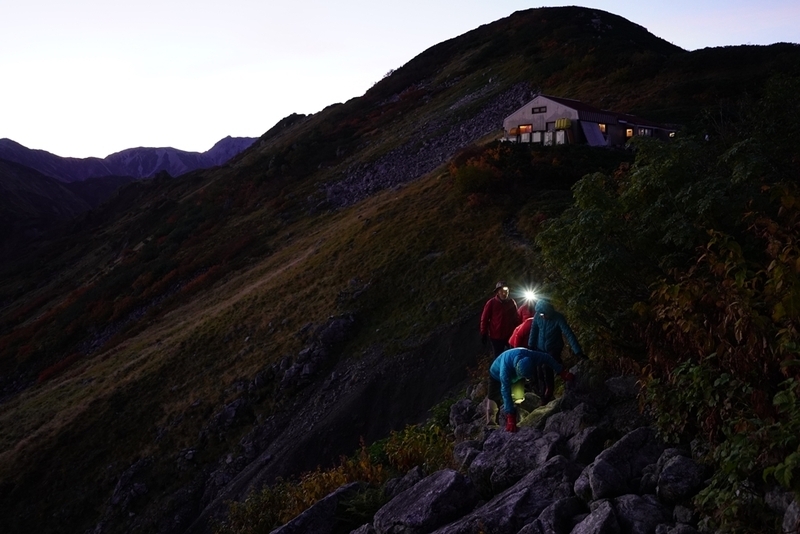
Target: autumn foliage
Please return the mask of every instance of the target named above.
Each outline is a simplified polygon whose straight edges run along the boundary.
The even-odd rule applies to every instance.
[[[559,296],[600,359],[612,368],[628,361],[628,372],[637,372],[646,388],[644,398],[666,439],[687,445],[693,439],[697,457],[715,468],[711,482],[694,500],[707,526],[742,532],[762,532],[760,487],[775,483],[800,491],[800,347],[797,334],[800,317],[800,200],[800,154],[795,140],[800,133],[800,108],[795,97],[798,80],[774,80],[761,100],[742,102],[736,113],[728,113],[669,144],[639,143],[635,164],[612,175],[597,173],[586,177],[573,188],[576,204],[561,217],[548,223],[538,239],[552,272],[559,274]],[[774,124],[794,125],[777,137]]]

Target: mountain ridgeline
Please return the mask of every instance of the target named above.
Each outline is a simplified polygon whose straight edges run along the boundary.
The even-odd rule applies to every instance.
[[[104,158],[81,158],[61,157],[42,150],[29,149],[9,139],[0,139],[0,159],[10,161],[31,168],[48,177],[67,183],[78,182],[93,178],[100,178],[109,176],[130,177],[137,179],[154,177],[157,173],[165,172],[171,176],[178,176],[194,170],[220,166],[253,144],[256,138],[234,138],[229,136],[217,142],[209,151],[201,153],[184,151],[172,148],[131,148],[109,155]]]
[[[3,255],[0,272],[0,522],[7,533],[209,532],[227,520],[230,501],[244,501],[253,491],[336,462],[413,424],[424,422],[486,372],[486,357],[476,329],[480,309],[498,279],[507,279],[514,292],[527,285],[543,285],[570,318],[597,369],[652,378],[654,404],[673,360],[646,343],[667,329],[636,327],[649,317],[641,304],[659,278],[687,266],[717,220],[729,223],[734,239],[747,233],[733,223],[758,204],[744,201],[774,186],[768,176],[798,177],[789,137],[797,132],[797,102],[773,96],[800,76],[800,45],[718,47],[687,52],[616,15],[584,7],[524,10],[434,46],[393,71],[364,94],[311,115],[289,115],[254,142],[213,150],[214,165],[200,164],[201,155],[137,149],[81,163],[2,142],[0,177],[48,189],[4,197],[4,212],[18,220],[37,210],[77,217],[23,252]],[[570,145],[547,147],[499,142],[503,119],[541,92],[681,127],[664,160],[656,143],[617,149]],[[98,204],[68,188],[110,175],[140,177],[132,181]],[[710,430],[666,421],[679,440]],[[653,207],[634,235],[625,234],[639,211]],[[741,142],[749,128],[773,143]],[[611,268],[589,253],[618,254]],[[710,179],[736,163],[734,178]],[[29,206],[36,195],[47,198],[46,208]],[[773,377],[758,386],[771,399]],[[715,500],[708,498],[706,514],[714,517]],[[575,241],[553,232],[574,231]],[[602,271],[610,283],[596,283]]]
[[[147,179],[162,173],[171,176],[178,176],[194,170],[221,166],[253,144],[255,138],[233,138],[229,136],[216,143],[209,151],[202,153],[185,152],[171,148],[132,148],[110,155],[105,158],[63,158],[42,150],[32,150],[8,139],[0,139],[0,242],[0,251],[9,256],[16,255],[36,240],[47,237],[52,230],[93,209],[106,200],[120,187],[138,179]]]

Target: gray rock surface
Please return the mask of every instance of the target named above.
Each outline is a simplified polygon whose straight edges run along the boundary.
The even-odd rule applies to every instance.
[[[795,499],[785,512],[782,524],[783,534],[800,534],[800,503]]]
[[[392,499],[367,523],[354,532],[361,534],[397,534],[401,533],[472,534],[479,532],[522,534],[697,534],[697,516],[691,507],[691,498],[703,485],[707,472],[685,450],[666,447],[651,426],[636,426],[607,448],[602,448],[619,430],[609,425],[608,410],[624,413],[636,406],[635,382],[628,379],[614,382],[611,389],[602,384],[600,390],[593,390],[587,385],[572,390],[540,411],[537,426],[522,426],[516,434],[483,424],[480,438],[457,440],[452,459],[461,471],[446,469],[424,478],[420,466],[388,482],[383,490]],[[450,423],[457,428],[477,424],[476,398],[456,402],[450,410]],[[785,513],[783,526],[796,534],[800,512],[796,501],[789,503],[787,496],[774,490],[771,498]]]
[[[468,479],[456,471],[447,469],[434,473],[395,497],[375,514],[373,524],[377,534],[420,534],[427,533],[460,517],[471,510],[480,498]]]
[[[303,534],[311,532],[318,534],[333,534],[335,525],[335,517],[340,501],[352,496],[364,486],[359,483],[351,483],[338,489],[321,500],[287,523],[271,532],[271,534]]]
[[[582,499],[595,500],[614,497],[638,490],[645,467],[656,462],[666,447],[657,437],[654,430],[649,427],[641,427],[625,435],[616,443],[599,454],[593,463],[586,467],[586,477],[581,476],[580,491],[576,486],[576,492]],[[584,478],[588,478],[588,491],[585,483]]]
[[[622,532],[633,534],[653,534],[658,525],[670,522],[672,518],[672,510],[658,501],[654,495],[624,495],[613,500],[613,504],[620,527]]]
[[[690,458],[683,456],[675,456],[665,463],[658,478],[657,493],[659,499],[668,503],[676,503],[694,496],[702,487],[705,477],[705,469]]]
[[[402,477],[389,480],[385,485],[385,492],[388,498],[392,498],[413,486],[419,482],[424,478],[424,474],[420,466],[415,466]]]
[[[542,511],[538,518],[521,529],[517,534],[558,534],[571,532],[578,522],[574,518],[583,516],[588,510],[585,504],[581,500],[576,497],[569,497],[554,502]]]
[[[572,530],[571,534],[620,534],[620,527],[614,509],[609,501],[603,501],[585,518]]]
[[[543,465],[535,469],[518,482],[469,514],[453,523],[436,530],[436,534],[471,534],[480,528],[488,532],[517,532],[524,526],[538,518],[542,511],[554,502],[572,496],[572,486],[579,473],[579,468],[562,456],[555,456]]]
[[[468,473],[482,493],[490,492],[494,494],[507,488],[525,476],[528,472],[543,464],[554,456],[566,451],[566,443],[563,437],[555,433],[543,434],[540,430],[529,428],[521,428],[517,433],[509,433],[502,430],[493,431],[486,440],[482,451],[472,460]]]

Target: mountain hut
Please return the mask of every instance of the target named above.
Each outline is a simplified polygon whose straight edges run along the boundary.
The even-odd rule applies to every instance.
[[[546,146],[565,144],[588,144],[592,146],[616,146],[623,145],[634,136],[653,137],[666,140],[674,136],[676,129],[650,121],[629,115],[598,109],[576,100],[544,95],[540,94],[503,120],[504,141],[542,144]]]

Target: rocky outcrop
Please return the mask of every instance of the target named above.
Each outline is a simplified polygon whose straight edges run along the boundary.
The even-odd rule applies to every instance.
[[[449,468],[432,474],[396,496],[374,515],[374,527],[378,532],[395,533],[420,534],[432,531],[462,516],[473,509],[479,500],[478,493],[467,477]]]
[[[380,191],[411,182],[430,172],[447,161],[460,150],[499,128],[504,118],[533,96],[529,84],[519,83],[488,99],[480,111],[466,119],[457,120],[445,113],[440,121],[423,123],[419,130],[412,135],[409,142],[372,162],[350,168],[343,178],[324,187],[327,203],[336,209],[352,205]],[[477,93],[483,95],[495,88],[487,87]],[[455,112],[459,106],[457,102],[450,110]],[[453,117],[459,116],[453,112]]]
[[[374,516],[372,521],[351,532],[383,534],[413,533],[462,534],[481,532],[536,534],[690,534],[697,532],[696,518],[688,503],[702,488],[708,474],[685,450],[666,446],[643,416],[629,420],[623,433],[613,426],[619,414],[635,405],[635,381],[614,379],[596,387],[586,380],[546,407],[535,410],[522,422],[518,433],[509,433],[496,426],[485,426],[483,412],[475,400],[460,400],[451,407],[450,421],[454,428],[481,424],[484,430],[478,437],[459,441],[454,448],[454,463],[459,470],[446,469],[423,477],[419,467],[391,485],[406,489],[388,494],[390,500]]]
[[[471,316],[439,330],[427,340],[398,358],[389,359],[379,350],[363,354],[357,361],[340,357],[341,343],[356,332],[357,318],[346,314],[332,317],[319,326],[309,325],[300,336],[304,342],[298,353],[286,356],[281,364],[268,367],[258,373],[250,384],[243,387],[247,397],[264,395],[273,388],[281,393],[292,388],[300,394],[293,397],[297,400],[255,426],[252,432],[243,437],[237,454],[225,455],[213,469],[198,474],[197,493],[185,497],[181,517],[193,516],[193,522],[171,530],[195,534],[209,534],[211,522],[223,519],[231,501],[243,499],[251,492],[274,482],[276,478],[313,470],[321,464],[328,464],[358,448],[360,435],[368,443],[381,439],[399,425],[424,421],[431,406],[466,379],[466,368],[474,363],[474,357],[464,359],[468,349],[480,343],[476,329],[477,316]],[[397,495],[424,479],[422,470],[414,470],[385,488],[386,494]],[[303,378],[302,369],[317,358],[315,371]],[[224,410],[208,424],[229,421]],[[229,410],[245,413],[246,405],[231,405]]]

